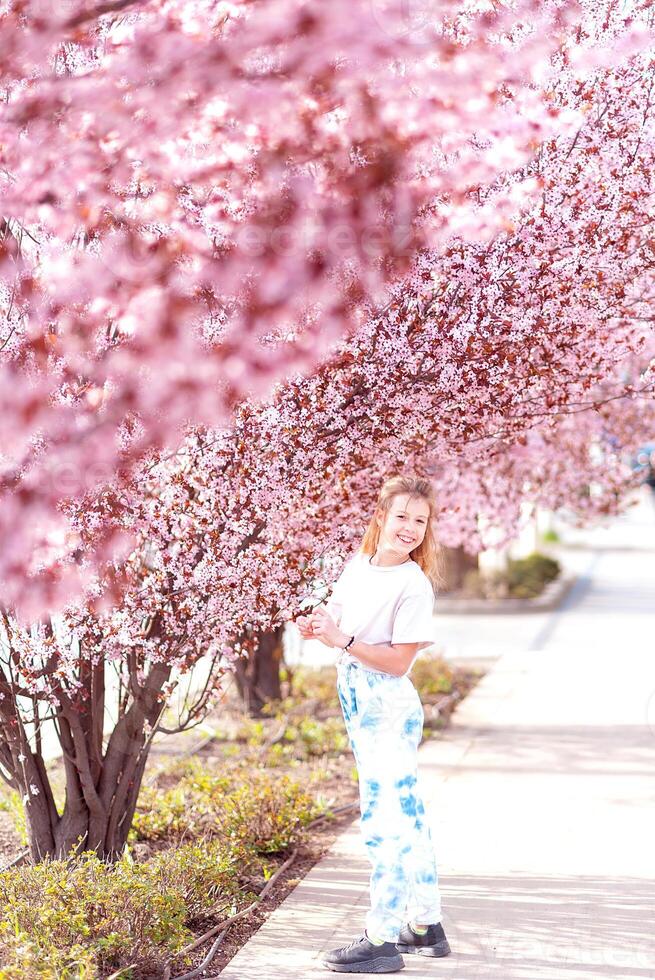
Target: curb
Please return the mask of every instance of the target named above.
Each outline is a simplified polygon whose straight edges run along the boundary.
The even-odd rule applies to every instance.
[[[561,575],[546,586],[541,594],[533,598],[482,599],[474,598],[457,598],[453,597],[437,598],[435,605],[435,614],[507,614],[550,611],[558,607],[566,596],[576,580],[576,576],[568,575]]]

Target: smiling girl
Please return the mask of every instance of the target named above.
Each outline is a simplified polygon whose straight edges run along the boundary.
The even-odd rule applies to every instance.
[[[436,508],[430,481],[403,475],[389,478],[381,488],[374,513],[357,552],[349,559],[335,584],[329,602],[295,621],[302,636],[342,650],[337,663],[337,689],[358,772],[362,834],[371,865],[370,900],[364,933],[348,945],[323,954],[323,965],[336,972],[387,973],[403,968],[402,952],[444,957],[451,951],[441,923],[441,907],[436,860],[423,804],[417,789],[417,749],[422,737],[423,708],[408,673],[419,651],[433,643],[434,584],[438,578],[438,553],[432,523]]]

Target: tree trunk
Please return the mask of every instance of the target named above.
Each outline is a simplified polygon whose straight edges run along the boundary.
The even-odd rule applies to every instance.
[[[282,695],[281,689],[280,668],[283,657],[283,638],[284,626],[281,625],[270,631],[260,634],[255,652],[247,658],[241,658],[237,661],[235,675],[237,686],[245,707],[252,718],[261,715],[263,706],[273,700],[279,700]]]
[[[170,666],[155,663],[141,686],[134,689],[132,703],[115,725],[103,755],[101,722],[104,703],[104,667],[102,663],[80,673],[84,683],[80,700],[73,703],[62,693],[57,719],[61,742],[66,780],[66,795],[63,813],[59,814],[54,804],[46,771],[41,756],[27,748],[26,739],[22,738],[25,773],[29,775],[24,786],[19,786],[21,793],[25,788],[26,818],[31,856],[36,863],[47,857],[63,859],[71,853],[94,849],[101,858],[114,860],[122,853],[129,833],[150,748],[146,732],[157,723],[162,707],[159,697],[163,686],[170,676]]]
[[[462,546],[455,548],[443,547],[443,571],[444,583],[442,587],[442,592],[452,592],[462,587],[464,578],[468,571],[477,569],[478,565],[477,555],[471,555]]]
[[[66,858],[72,851],[79,853],[85,850],[93,850],[104,859],[114,860],[123,852],[130,829],[149,752],[144,732],[133,732],[128,750],[122,753],[118,769],[109,761],[108,767],[112,772],[111,779],[104,780],[109,803],[104,807],[101,797],[90,803],[81,787],[79,775],[74,765],[66,762],[66,801],[63,814],[59,816],[48,809],[46,800],[31,799],[26,812],[31,856],[34,861],[41,861],[47,856],[60,859]]]
[[[23,799],[31,856],[35,862],[50,858],[64,859],[72,853],[94,850],[100,858],[113,860],[122,854],[129,833],[151,745],[151,736],[161,721],[170,687],[172,668],[165,658],[158,660],[128,648],[118,684],[107,689],[103,655],[88,656],[79,643],[73,650],[68,640],[63,649],[50,620],[41,624],[48,652],[37,669],[30,665],[29,684],[48,675],[53,686],[48,692],[36,693],[23,678],[20,648],[14,640],[21,636],[19,624],[0,607],[0,775]],[[53,724],[61,747],[66,785],[63,813],[56,806],[43,756],[42,720]],[[279,667],[272,649],[268,666],[264,657],[254,686],[267,696],[279,696]],[[144,638],[170,643],[160,613],[154,613],[141,624]],[[212,690],[208,687],[189,709],[185,723],[173,731],[182,731],[187,724],[198,719]],[[105,740],[105,706],[108,695],[115,699],[114,728]],[[70,651],[78,659],[74,676],[70,678]],[[66,671],[59,670],[66,653]]]

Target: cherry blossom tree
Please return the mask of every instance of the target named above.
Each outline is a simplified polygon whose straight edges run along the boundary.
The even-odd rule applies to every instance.
[[[264,398],[272,383],[297,370],[307,373],[386,300],[384,286],[406,274],[420,248],[439,249],[453,233],[487,241],[539,187],[531,177],[496,186],[497,175],[522,168],[542,142],[578,124],[577,108],[553,104],[550,75],[553,54],[569,43],[580,8],[569,2],[497,4],[477,12],[476,5],[435,0],[423,21],[405,23],[401,0],[314,5],[303,0],[221,3],[198,0],[61,0],[6,0],[0,9],[2,215],[0,262],[4,316],[0,388],[5,425],[0,476],[0,576],[5,597],[36,615],[63,603],[85,587],[72,565],[55,562],[70,546],[61,505],[119,476],[126,478],[151,449],[176,444],[186,424],[228,424],[232,407],[245,397]],[[108,533],[96,539],[98,567],[131,544]],[[614,59],[639,42],[635,30],[613,27],[611,46]]]
[[[108,576],[95,581],[87,605],[27,629],[9,615],[4,618],[5,652],[0,707],[0,762],[3,773],[25,798],[33,856],[66,852],[79,841],[111,857],[120,852],[128,832],[153,734],[185,728],[201,718],[240,654],[252,655],[260,638],[280,628],[301,603],[317,601],[362,533],[382,477],[404,466],[433,478],[440,503],[439,527],[442,540],[478,542],[480,513],[511,535],[517,527],[520,503],[527,499],[577,509],[583,517],[617,508],[635,479],[616,452],[654,421],[633,398],[618,399],[614,382],[592,390],[587,406],[559,404],[544,420],[529,417],[508,436],[480,426],[462,454],[456,426],[450,435],[452,451],[445,466],[427,446],[438,433],[435,422],[445,392],[436,388],[428,405],[423,384],[416,385],[402,339],[409,317],[394,320],[397,360],[392,370],[384,347],[375,358],[381,330],[371,333],[372,348],[350,346],[312,379],[285,383],[268,406],[241,405],[231,431],[197,430],[175,457],[158,461],[132,487],[81,502],[76,518],[82,535],[93,535],[98,521],[135,522],[140,530],[140,546],[118,570],[121,600],[108,605]],[[68,787],[63,815],[56,811],[38,741],[30,733],[50,717],[55,723],[64,754]],[[163,715],[168,700],[181,679],[199,663],[206,681],[172,726]],[[114,724],[103,736],[105,700],[112,697]],[[610,449],[600,464],[588,447],[602,440]],[[604,491],[592,498],[579,492],[594,479]],[[619,385],[637,387],[638,365],[629,382],[622,376]],[[365,376],[354,354],[367,356]]]
[[[574,132],[541,139],[533,154],[477,192],[465,222],[481,221],[498,207],[506,226],[489,237],[449,233],[420,247],[403,279],[389,282],[384,303],[362,302],[348,337],[324,352],[311,372],[294,370],[248,398],[234,393],[229,424],[189,424],[182,442],[164,449],[165,438],[153,441],[141,395],[133,394],[134,430],[124,430],[125,466],[99,482],[58,497],[59,519],[71,535],[60,555],[40,557],[67,582],[85,583],[85,596],[28,626],[11,608],[20,591],[6,593],[0,681],[0,771],[25,799],[33,856],[64,853],[79,842],[109,856],[118,853],[125,842],[154,731],[187,727],[203,715],[225,672],[333,580],[350,549],[360,538],[382,479],[401,468],[430,474],[439,497],[438,533],[444,544],[484,547],[479,517],[512,536],[524,500],[567,506],[585,518],[618,510],[636,479],[622,457],[652,431],[654,343],[651,310],[653,255],[650,230],[653,154],[650,96],[653,67],[647,52],[605,64],[600,36],[590,29],[563,45],[555,60],[547,100],[557,116],[578,121]],[[84,378],[91,367],[81,320],[80,331],[64,331],[66,354],[38,366],[18,344],[13,372],[28,364],[39,412],[42,382],[60,364],[59,408],[70,403],[82,437],[106,420],[110,432],[124,417],[112,415],[110,392],[96,409],[77,410],[80,392],[69,394],[68,342],[79,336]],[[46,722],[56,726],[66,765],[67,791],[63,814],[55,807],[37,733]],[[201,662],[206,682],[173,724],[164,710],[181,678]],[[116,356],[127,380],[140,344],[139,332],[99,351],[97,369]],[[44,438],[9,499],[38,484],[39,462],[52,452],[52,433]],[[116,561],[100,562],[111,542],[124,538],[130,545]],[[512,188],[527,185],[539,193],[517,207]],[[105,708],[114,699],[113,724],[106,731]],[[21,512],[17,502],[12,521],[19,527]]]

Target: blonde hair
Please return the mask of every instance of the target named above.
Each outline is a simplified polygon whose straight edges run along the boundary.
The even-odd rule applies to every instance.
[[[377,549],[381,530],[375,519],[380,515],[383,525],[396,496],[404,495],[425,500],[430,508],[425,534],[420,544],[410,552],[410,556],[421,568],[430,581],[434,590],[443,584],[443,557],[435,536],[434,524],[437,508],[432,485],[428,479],[401,474],[388,478],[380,489],[374,513],[365,532],[360,545],[360,552],[366,555],[374,555]]]

